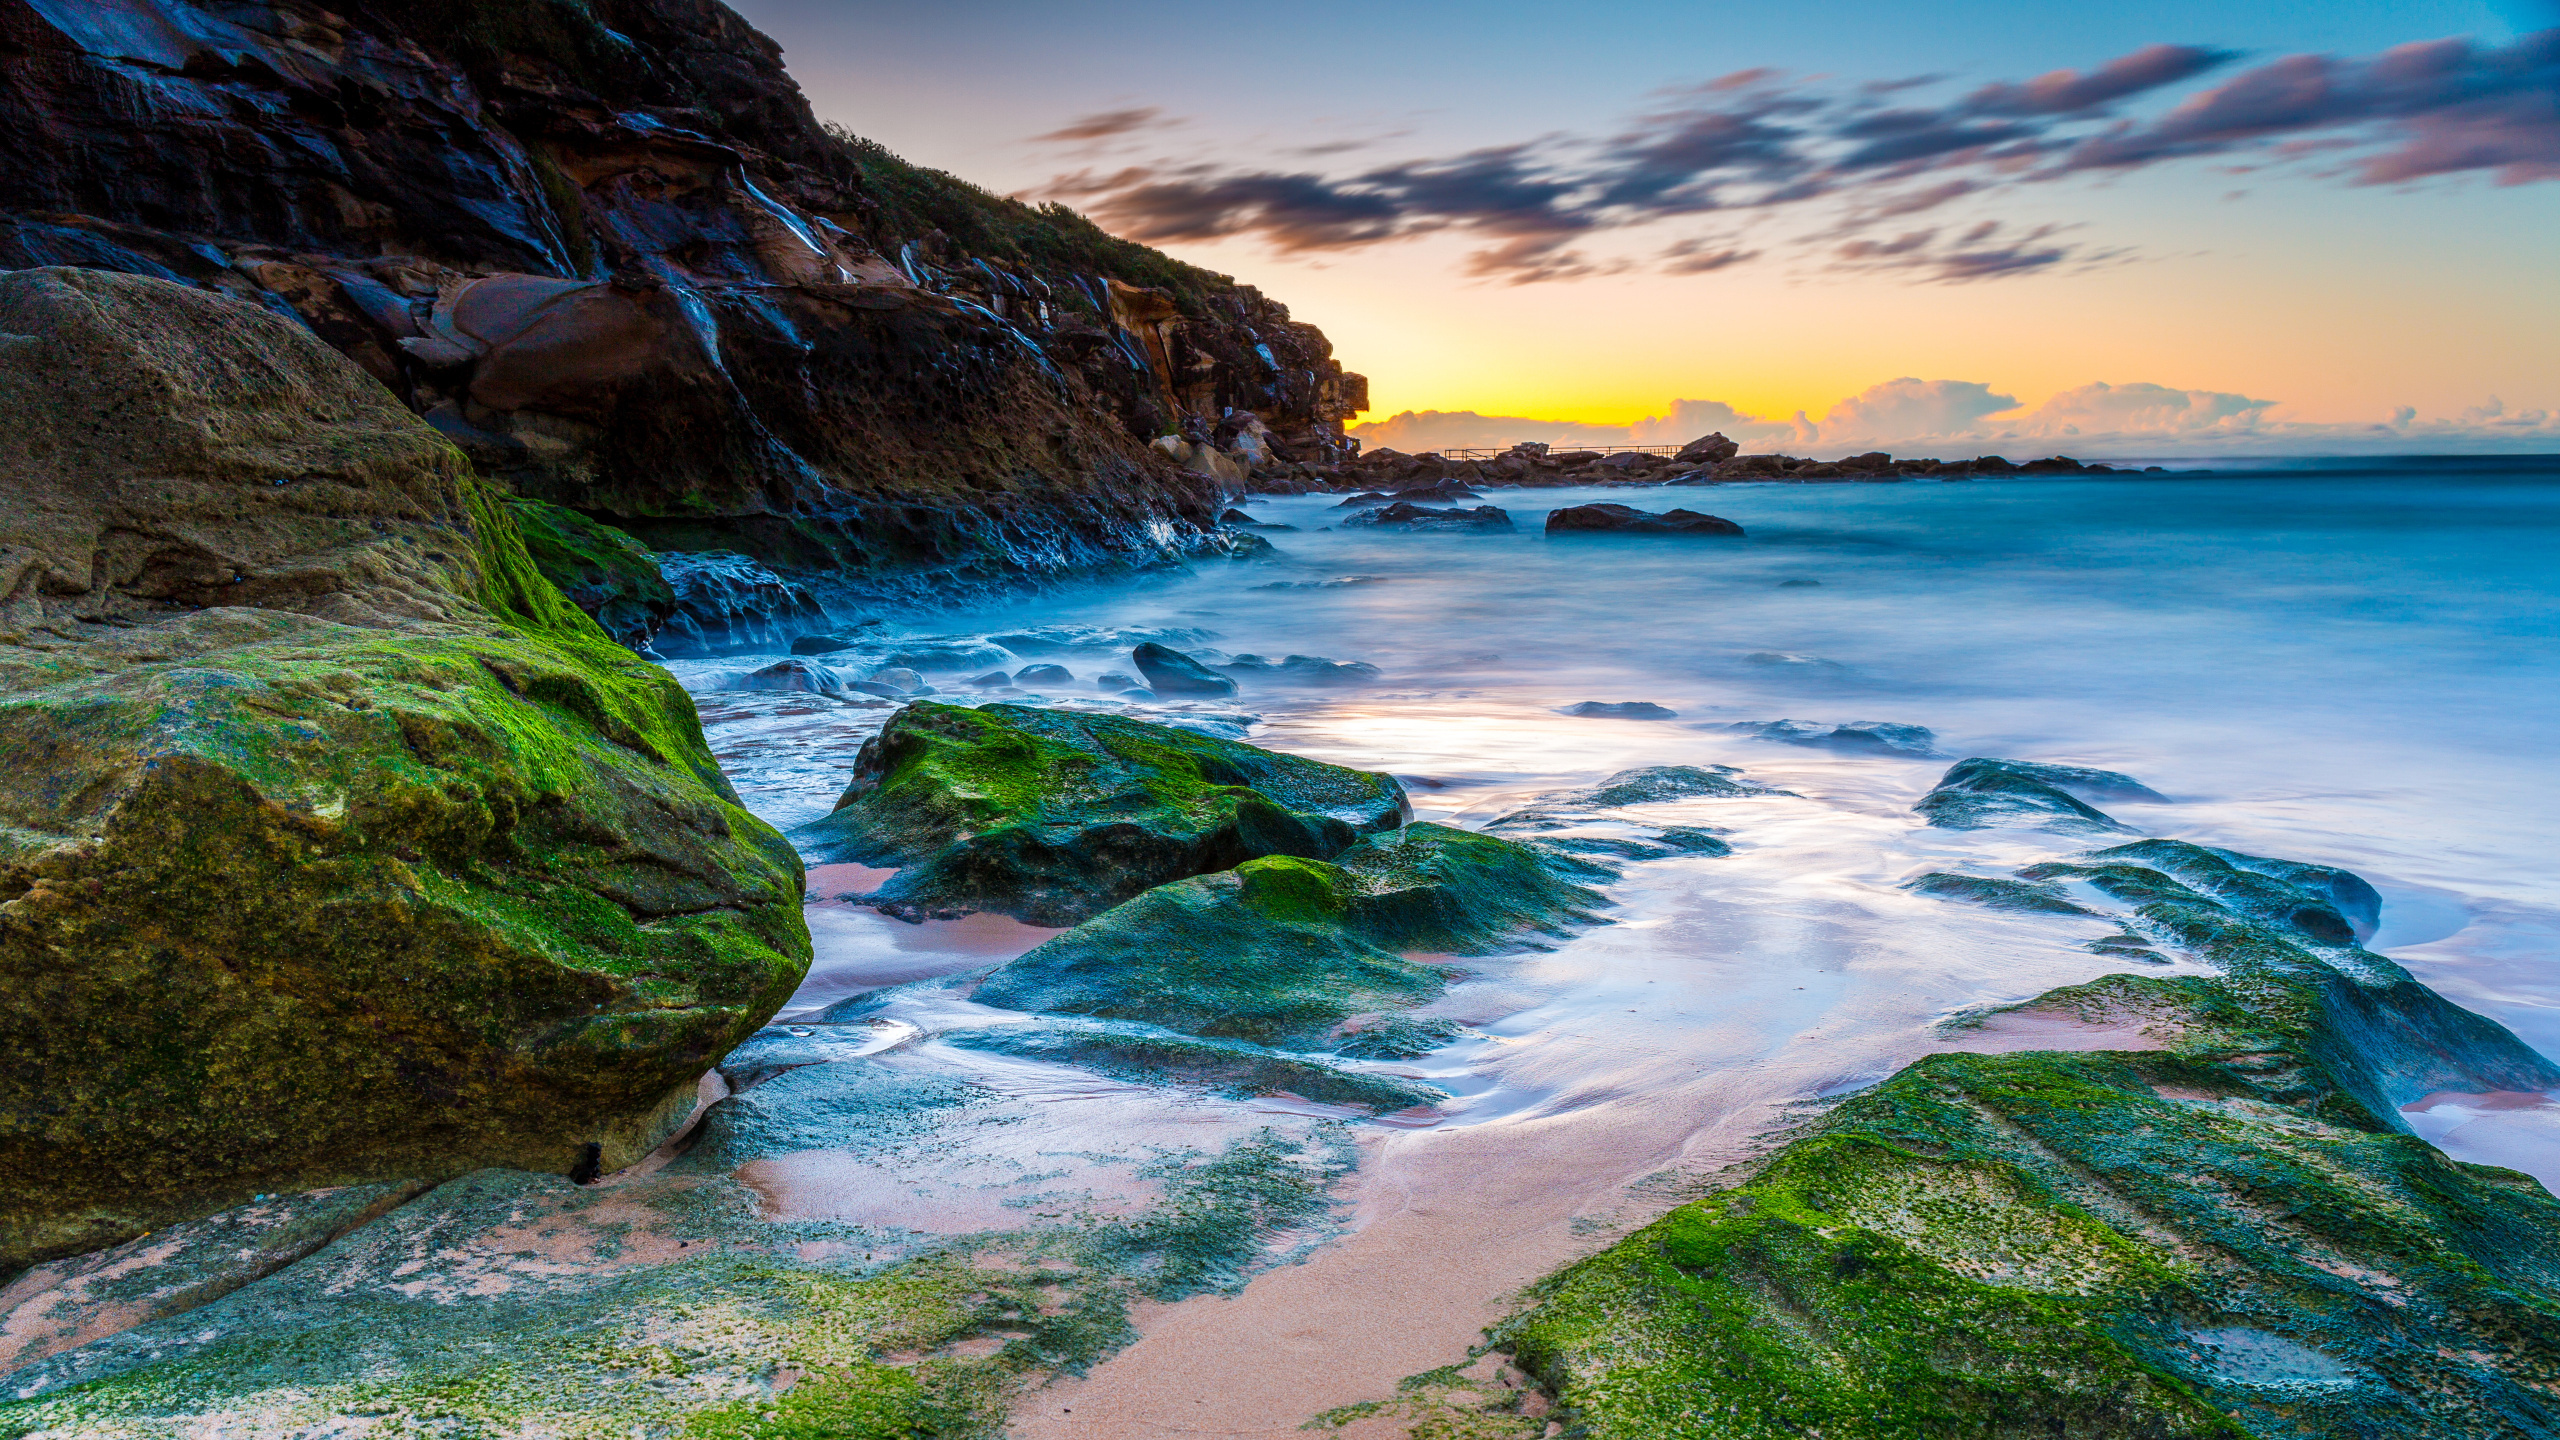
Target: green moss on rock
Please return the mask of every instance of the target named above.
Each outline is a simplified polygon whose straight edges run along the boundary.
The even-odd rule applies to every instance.
[[[1446,985],[1442,967],[1407,958],[1405,952],[1484,953],[1587,919],[1600,897],[1557,876],[1551,860],[1529,846],[1426,822],[1363,840],[1330,862],[1275,855],[1246,862],[1232,871],[1163,885],[1070,930],[996,970],[974,993],[981,1004],[1138,1021],[1196,1034],[1291,1046],[1320,1044],[1331,1029],[1355,1014],[1426,1003]]]
[[[507,504],[526,550],[546,581],[593,618],[614,640],[634,649],[645,647],[676,607],[675,595],[652,550],[627,533],[563,507],[522,497],[509,497]]]
[[[457,452],[348,362],[289,321],[186,287],[95,271],[27,271],[0,278],[0,328],[24,336],[0,355],[0,399],[24,419],[0,444],[0,747],[16,761],[0,780],[0,1172],[0,1268],[101,1245],[262,1192],[508,1165],[565,1170],[591,1141],[613,1166],[641,1155],[690,1109],[692,1078],[786,999],[808,961],[798,861],[784,840],[737,805],[673,679],[612,643],[535,570],[507,509],[473,480]]]
[[[1368,834],[1401,824],[1407,804],[1393,777],[1340,767],[1175,728],[1115,716],[996,705],[975,709],[921,701],[902,710],[860,752],[853,781],[833,814],[796,832],[810,858],[903,867],[875,898],[880,909],[913,917],[995,909],[1037,924],[1072,925],[1157,884],[1233,867],[1256,856],[1331,857]]]
[[[2185,852],[2122,848],[2108,866],[2044,866],[2141,902],[2140,925],[2223,973],[2166,977],[2108,976],[2013,1008],[2146,1035],[2165,1049],[2116,1053],[1941,1054],[1920,1061],[1808,1126],[1739,1185],[1691,1204],[1550,1279],[1494,1337],[1559,1399],[1571,1433],[1600,1437],[2198,1436],[2528,1437],[2551,1433],[2550,1389],[2560,1369],[2560,1204],[2524,1175],[2452,1161],[2408,1132],[2395,1107],[2431,1090],[2548,1089],[2560,1070],[2493,1022],[2450,1005],[2377,955],[2306,949],[2300,932],[2259,921],[2126,858],[2163,859],[2280,924],[2294,913],[2278,894],[2222,876]],[[2285,885],[2333,887],[2325,867],[2296,867]]]

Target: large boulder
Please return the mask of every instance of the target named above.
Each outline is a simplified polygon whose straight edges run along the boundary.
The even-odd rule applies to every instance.
[[[993,910],[1045,925],[1072,925],[1156,885],[1270,855],[1329,859],[1368,834],[1400,826],[1409,807],[1395,779],[1119,716],[996,704],[974,709],[922,701],[904,708],[859,752],[853,780],[832,814],[795,832],[812,859],[901,867],[871,900],[880,910],[912,918]]]
[[[691,704],[666,674],[615,645],[535,571],[506,507],[481,489],[454,448],[303,327],[253,306],[157,280],[77,269],[0,273],[0,739],[0,1078],[0,1269],[99,1246],[261,1193],[511,1165],[565,1173],[589,1148],[607,1169],[636,1160],[686,1115],[701,1071],[787,999],[808,961],[797,859],[783,839],[740,807],[703,743]]]
[[[1739,443],[1724,436],[1720,431],[1687,443],[1676,453],[1676,462],[1686,464],[1716,464],[1733,458],[1739,453]]]

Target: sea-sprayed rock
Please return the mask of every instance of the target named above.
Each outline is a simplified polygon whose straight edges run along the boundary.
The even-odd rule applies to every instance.
[[[1600,718],[1650,720],[1668,720],[1677,718],[1678,712],[1654,702],[1632,701],[1605,702],[1585,701],[1558,709],[1558,713],[1581,718]]]
[[[1551,510],[1544,525],[1548,534],[1593,533],[1626,534],[1664,534],[1718,537],[1740,537],[1745,533],[1740,525],[1725,519],[1682,509],[1655,514],[1618,504],[1597,503]]]
[[[980,1004],[1144,1022],[1192,1034],[1303,1048],[1321,1044],[1334,1027],[1360,1013],[1414,1006],[1438,995],[1447,978],[1440,968],[1404,958],[1403,951],[1485,954],[1588,919],[1600,898],[1576,885],[1535,849],[1498,837],[1421,822],[1360,841],[1326,861],[1274,855],[1248,861],[1232,870],[1160,886],[1079,925],[996,970],[973,994]]]
[[[1769,741],[1855,753],[1896,754],[1918,757],[1935,756],[1935,735],[1927,727],[1889,722],[1855,721],[1827,728],[1812,722],[1783,719],[1765,722],[1734,722],[1722,728]]]
[[[829,626],[831,619],[822,603],[806,585],[788,580],[761,562],[735,552],[707,551],[663,554],[658,561],[672,597],[672,611],[656,635],[656,649],[674,656],[710,655],[738,649],[784,650],[800,633]]]
[[[1932,1055],[1813,1121],[1738,1179],[1534,1287],[1531,1303],[1490,1332],[1577,1433],[1602,1439],[2046,1433],[2093,1437],[2529,1437],[2546,1433],[2560,1341],[2546,1319],[2560,1299],[2560,1202],[2521,1173],[2453,1161],[2409,1133],[2396,1107],[2437,1091],[2541,1090],[2560,1082],[2560,1069],[2492,1022],[2447,1003],[2382,958],[2249,917],[2270,907],[2253,886],[2216,899],[2153,870],[2148,894],[2108,952],[2159,959],[2133,942],[2150,937],[2218,974],[2117,976],[2053,991],[2010,1011],[2047,1026],[2138,1036],[2148,1050]],[[2227,882],[2200,847],[2142,841],[2111,864],[2151,858]],[[1427,1401],[1445,1427],[1494,1407],[1484,1395],[1450,1390]],[[2325,904],[2337,870],[2307,865],[2293,904]],[[2250,856],[2260,877],[2288,863]]]
[[[1153,690],[1167,694],[1233,696],[1238,688],[1234,680],[1213,670],[1192,656],[1163,645],[1149,642],[1138,645],[1132,652],[1132,662]]]
[[[2048,828],[2118,830],[2128,829],[2080,797],[2159,801],[2165,799],[2128,775],[2089,768],[1978,757],[1959,761],[1914,808],[1930,825],[1947,829],[1977,829],[2008,825],[2040,825]]]
[[[917,917],[993,909],[1037,924],[1072,925],[1158,884],[1234,866],[1259,855],[1331,858],[1367,834],[1401,825],[1408,807],[1393,778],[1265,750],[1195,731],[1115,716],[996,704],[974,709],[924,702],[903,709],[859,752],[853,780],[832,815],[795,832],[811,858],[902,867],[872,901],[886,912]]]
[[[1507,512],[1489,505],[1466,508],[1433,508],[1400,500],[1393,503],[1357,512],[1340,522],[1345,528],[1370,527],[1410,531],[1507,532],[1515,528]]]
[[[197,289],[95,270],[0,274],[0,387],[13,422],[0,441],[0,747],[17,760],[0,792],[0,1245],[0,1266],[100,1246],[267,1191],[516,1165],[566,1172],[589,1143],[613,1166],[643,1153],[691,1108],[693,1077],[786,998],[808,961],[797,856],[735,801],[674,681],[613,643],[536,573],[505,505],[481,488],[453,448],[296,323]]]

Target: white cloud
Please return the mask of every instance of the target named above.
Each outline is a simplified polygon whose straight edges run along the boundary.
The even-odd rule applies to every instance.
[[[1839,400],[1818,422],[1799,412],[1792,422],[1752,417],[1719,400],[1674,400],[1668,413],[1618,427],[1448,411],[1409,412],[1351,428],[1372,448],[1385,445],[1409,452],[1541,440],[1553,444],[1681,443],[1718,430],[1755,452],[1780,450],[1829,458],[1876,449],[1899,455],[1951,458],[1997,453],[2019,460],[2061,453],[2084,459],[2179,456],[2372,453],[2518,453],[2560,451],[2560,417],[2545,408],[2511,409],[2495,397],[2452,416],[2427,419],[2405,404],[2374,424],[2302,421],[2284,418],[2281,403],[2231,393],[2143,383],[2093,383],[2059,392],[2031,409],[1983,382],[1902,377]]]

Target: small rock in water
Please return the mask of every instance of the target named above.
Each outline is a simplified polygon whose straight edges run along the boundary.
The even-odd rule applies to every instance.
[[[1388,527],[1406,530],[1509,531],[1515,528],[1507,512],[1489,505],[1465,509],[1435,509],[1400,501],[1377,509],[1363,511],[1343,520],[1344,527]]]
[[[2158,797],[2127,775],[2101,770],[1979,757],[1959,761],[1914,808],[1932,827],[1965,830],[2013,824],[2039,824],[2081,829],[2126,830],[2112,818],[2070,793],[2073,789],[2133,798],[2132,792]]]
[[[974,688],[982,689],[1003,688],[1012,688],[1013,678],[1004,671],[994,671],[974,677],[965,683]]]
[[[1722,728],[1784,743],[1867,753],[1898,753],[1921,756],[1934,755],[1934,733],[1922,726],[1884,722],[1851,722],[1826,730],[1818,724],[1793,720],[1765,722],[1736,722]]]
[[[1819,580],[1807,578],[1791,578],[1779,582],[1778,588],[1806,588],[1819,587],[1824,583]]]
[[[1586,701],[1560,708],[1559,713],[1580,717],[1649,720],[1666,720],[1676,718],[1678,712],[1651,702],[1606,702]]]
[[[795,655],[815,655],[832,653],[853,648],[860,642],[847,636],[838,634],[811,634],[797,637],[790,644],[790,652]],[[879,625],[877,620],[862,621],[857,628]]]
[[[1220,674],[1183,652],[1150,642],[1136,647],[1132,653],[1132,661],[1144,677],[1148,687],[1157,693],[1233,696],[1236,692],[1236,681]]]
[[[1217,521],[1221,526],[1250,525],[1257,523],[1252,516],[1240,510],[1231,508],[1221,513]]]
[[[1021,686],[1062,685],[1072,683],[1074,676],[1063,666],[1043,663],[1025,667],[1013,676],[1014,682]]]
[[[727,687],[735,690],[793,692],[832,694],[844,688],[843,678],[830,668],[805,659],[795,658],[781,661],[733,679]]]
[[[1276,667],[1264,666],[1286,679],[1300,683],[1327,685],[1364,684],[1372,683],[1382,678],[1378,668],[1365,662],[1332,660],[1328,658],[1291,654]]]
[[[1151,703],[1160,698],[1156,692],[1145,688],[1131,688],[1119,692],[1117,698],[1134,702]]]
[[[1097,676],[1094,682],[1097,688],[1105,690],[1123,690],[1138,687],[1141,682],[1135,677],[1114,670]]]
[[[1680,508],[1657,516],[1622,504],[1603,503],[1561,508],[1548,514],[1545,528],[1548,533],[1629,533],[1740,537],[1745,534],[1741,526],[1728,520]]]
[[[884,667],[865,678],[873,685],[890,687],[894,691],[906,693],[917,693],[925,688],[922,676],[913,669],[900,666]]]

